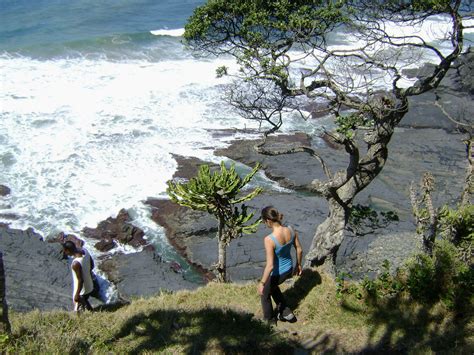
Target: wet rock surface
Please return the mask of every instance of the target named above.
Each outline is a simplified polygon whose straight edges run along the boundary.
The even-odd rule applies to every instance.
[[[80,248],[84,246],[84,241],[75,235],[71,234],[67,234],[63,232],[60,232],[55,236],[46,240],[50,243],[59,243],[61,244],[67,242],[65,241],[70,241],[74,243],[77,248]]]
[[[110,217],[98,224],[96,228],[86,227],[82,229],[83,236],[86,238],[100,240],[93,246],[100,251],[108,251],[114,248],[117,244],[117,242],[135,247],[145,246],[149,244],[144,237],[144,231],[130,223],[131,219],[128,213],[125,209],[121,209],[116,217]]]

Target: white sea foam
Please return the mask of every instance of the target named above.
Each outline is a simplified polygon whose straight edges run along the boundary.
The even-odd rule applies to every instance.
[[[0,183],[12,188],[11,204],[19,219],[11,223],[13,227],[24,228],[33,227],[46,236],[61,231],[76,233],[86,226],[95,227],[98,222],[118,213],[120,208],[139,205],[146,197],[164,193],[167,180],[171,178],[176,168],[172,154],[200,157],[206,159],[212,158],[212,148],[225,145],[224,141],[213,139],[211,130],[235,127],[257,128],[257,124],[242,119],[221,100],[221,86],[226,79],[216,79],[215,70],[218,65],[234,65],[232,61],[183,59],[153,62],[133,60],[114,62],[101,59],[74,58],[42,61],[22,57],[2,56],[0,60],[0,79],[2,83],[0,114]]]
[[[91,61],[86,59],[37,61],[26,58],[0,58],[0,79],[2,83],[0,133],[3,142],[0,148],[1,182],[12,188],[12,204],[21,218],[12,225],[19,227],[33,227],[46,234],[58,231],[75,232],[85,226],[94,226],[99,221],[117,213],[119,208],[130,206],[146,197],[162,193],[177,166],[170,153],[199,156],[202,148],[221,144],[213,141],[207,129],[223,127],[222,122],[212,119],[226,114],[219,99],[214,72],[217,63],[201,61],[172,61],[155,63]]]
[[[164,36],[181,37],[184,33],[184,28],[180,28],[178,29],[167,29],[151,30],[150,33],[157,36]]]
[[[435,47],[444,55],[451,53],[453,49],[449,36],[452,29],[452,20],[446,16],[432,16],[422,23],[414,24],[409,24],[387,21],[376,24],[381,30],[379,34],[385,33],[392,37],[392,43],[398,45],[410,43],[414,46],[405,46],[401,48],[381,42],[368,43],[367,37],[362,33],[341,32],[333,34],[332,44],[327,49],[341,56],[346,56],[351,54],[364,56],[369,55],[379,59],[384,65],[396,67],[402,74],[397,85],[401,87],[407,87],[414,84],[417,78],[404,76],[403,69],[420,68],[425,62],[437,63],[441,60],[435,52],[427,48],[420,48],[419,44],[426,43]],[[389,71],[374,68],[368,69],[360,69],[360,73],[354,70],[358,61],[357,57],[350,58],[331,58],[325,62],[326,69],[333,73],[340,85],[345,87],[352,86],[354,91],[366,92],[367,82],[370,82],[371,89],[375,91],[390,88],[394,78]],[[300,72],[317,65],[327,52],[315,50],[312,57],[303,52],[297,51],[292,52],[292,59],[297,62],[292,73],[299,78]],[[472,29],[465,29],[466,41],[472,40]],[[467,26],[474,21],[470,20],[463,24]]]

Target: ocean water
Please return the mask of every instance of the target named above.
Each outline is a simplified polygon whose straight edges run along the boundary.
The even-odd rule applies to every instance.
[[[11,187],[12,194],[0,201],[0,220],[19,228],[31,227],[46,237],[61,231],[78,234],[84,226],[95,227],[100,221],[117,214],[122,207],[130,210],[135,224],[143,228],[147,236],[164,254],[175,257],[165,240],[162,229],[149,220],[150,211],[142,202],[148,197],[165,197],[166,182],[177,169],[173,154],[197,157],[217,162],[212,149],[225,145],[230,138],[213,138],[212,130],[235,128],[258,128],[257,124],[243,119],[221,101],[222,86],[227,81],[215,78],[215,69],[223,64],[235,69],[233,61],[223,58],[198,59],[182,45],[180,36],[187,19],[195,8],[204,2],[195,0],[68,0],[0,0],[0,183]],[[283,132],[302,129],[310,133],[320,130],[320,122],[306,121],[292,115],[285,122]],[[436,18],[424,28],[406,30],[426,32],[436,41],[439,36],[435,32],[443,29],[443,18]],[[334,33],[334,46],[352,46],[358,37],[345,33]],[[260,175],[260,183],[269,183]],[[391,28],[400,29],[394,24],[386,24]]]
[[[100,1],[78,0],[65,1],[57,0],[14,1],[0,0],[0,183],[11,187],[11,195],[0,199],[0,220],[15,228],[33,228],[47,238],[61,231],[78,235],[85,226],[94,227],[105,218],[116,216],[121,208],[128,209],[136,225],[144,229],[146,236],[167,259],[177,260],[187,268],[166,241],[163,229],[150,220],[150,211],[143,201],[150,197],[165,197],[166,183],[177,169],[173,155],[193,156],[217,162],[221,159],[212,155],[212,150],[226,144],[225,138],[214,139],[212,130],[219,129],[253,127],[221,102],[221,86],[226,81],[215,79],[215,69],[220,65],[234,65],[227,59],[197,59],[180,43],[184,25],[194,8],[204,2],[185,0],[114,0]],[[133,248],[121,246],[117,250],[133,253]],[[94,255],[93,241],[86,241]],[[262,174],[260,181],[268,184]]]

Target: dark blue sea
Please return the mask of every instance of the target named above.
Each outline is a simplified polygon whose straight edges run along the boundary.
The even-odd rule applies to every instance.
[[[160,0],[156,1],[148,0],[105,0],[101,1],[81,0],[1,0],[0,5],[0,52],[8,52],[42,59],[72,56],[91,53],[98,54],[123,56],[128,55],[140,57],[140,47],[152,46],[157,39],[149,32],[155,30],[165,30],[182,29],[187,19],[191,15],[194,8],[203,3],[203,1],[191,0]],[[135,49],[138,53],[133,55]]]

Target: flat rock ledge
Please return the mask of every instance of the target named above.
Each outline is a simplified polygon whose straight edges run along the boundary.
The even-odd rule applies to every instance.
[[[169,241],[184,258],[200,272],[207,281],[214,277],[213,266],[217,260],[217,252],[218,248],[216,236],[217,228],[217,221],[209,214],[184,207],[165,199],[149,199],[145,202],[150,205],[152,210],[152,218],[155,222],[164,227],[166,235]],[[245,204],[259,217],[262,208],[267,205],[279,206],[285,216],[285,220],[299,231],[302,243],[305,250],[309,248],[315,228],[324,218],[327,213],[325,205],[320,198],[303,194],[273,191],[268,191]],[[261,225],[256,234],[246,235],[231,242],[227,249],[227,269],[230,280],[235,281],[253,280],[260,277],[265,260],[263,237],[270,232]],[[178,163],[178,169],[173,178],[194,177],[200,165],[209,163],[195,158],[175,156]]]
[[[357,196],[355,203],[370,206],[378,211],[395,211],[398,215],[401,222],[395,222],[383,229],[378,229],[360,236],[347,233],[338,251],[336,259],[336,272],[344,271],[353,274],[355,278],[367,275],[373,276],[379,272],[383,261],[387,258],[394,269],[419,249],[409,197],[411,182],[418,183],[424,172],[430,172],[434,175],[436,183],[435,206],[447,202],[453,205],[460,196],[466,167],[464,146],[462,142],[463,135],[455,132],[450,133],[442,129],[429,129],[399,128],[389,144],[389,158],[381,174],[374,180],[372,184]],[[216,154],[231,158],[252,167],[257,162],[261,163],[266,175],[278,181],[280,185],[295,190],[291,195],[308,197],[302,192],[313,179],[324,179],[324,174],[318,162],[302,152],[288,156],[267,157],[257,154],[254,149],[255,141],[236,140],[224,149],[220,149]],[[274,203],[277,208],[284,208],[289,222],[303,214],[313,220],[305,222],[312,224],[311,229],[306,231],[310,240],[313,236],[316,229],[328,212],[325,202],[321,197],[313,196],[314,202],[306,207],[302,204],[297,206],[284,202]],[[344,169],[347,158],[343,150],[334,149],[323,137],[318,137],[310,143],[324,158],[333,171]],[[275,145],[281,136],[275,136],[268,146]],[[305,244],[309,246],[310,241],[306,240]],[[319,218],[310,214],[315,213]]]
[[[176,271],[173,263],[165,263],[157,253],[149,250],[144,250],[140,252],[128,254],[117,254],[102,260],[99,267],[106,274],[108,279],[115,287],[117,291],[119,299],[124,299],[129,300],[135,297],[147,297],[152,296],[164,291],[166,292],[182,290],[190,290],[198,287],[201,285],[186,280],[182,273]]]

